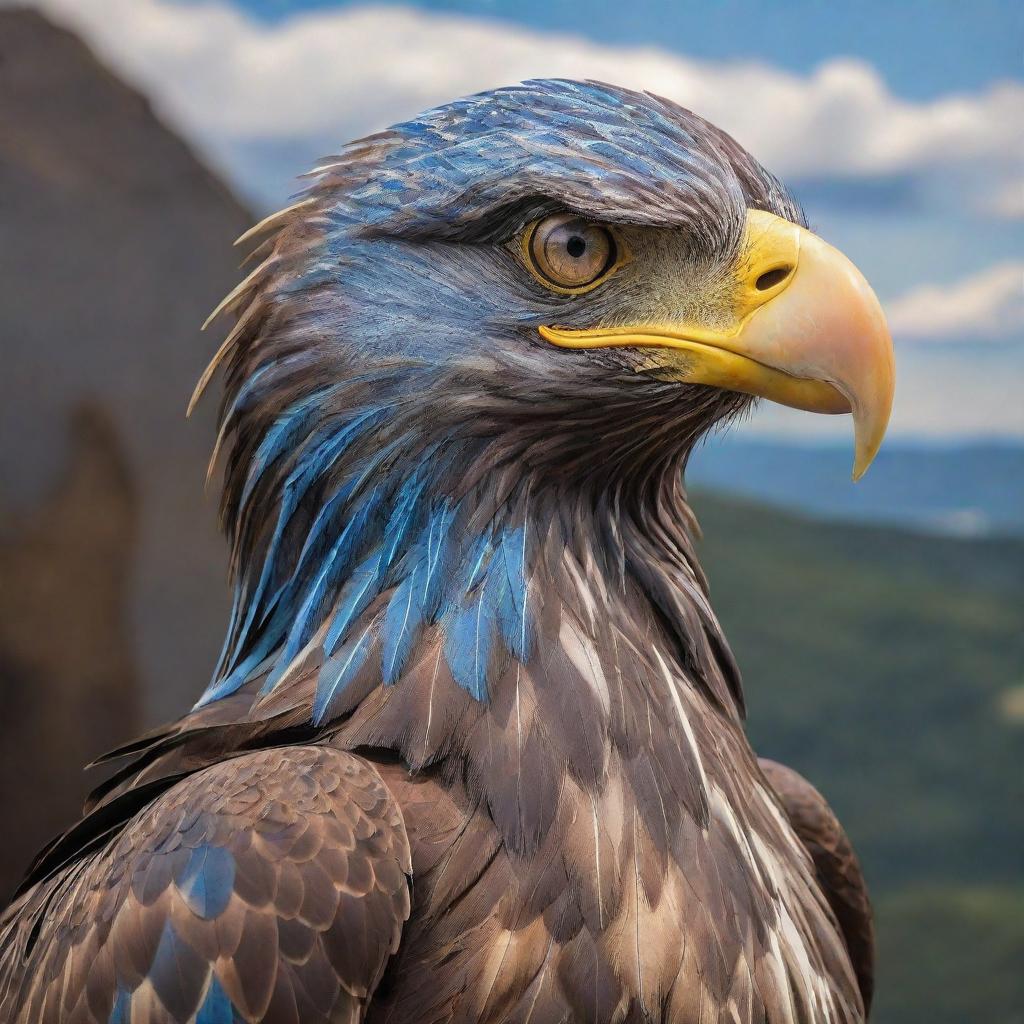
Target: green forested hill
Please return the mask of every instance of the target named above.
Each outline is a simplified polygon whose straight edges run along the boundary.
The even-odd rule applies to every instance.
[[[816,522],[698,492],[693,502],[704,530],[702,554],[714,601],[745,676],[749,729],[757,751],[797,767],[825,793],[855,840],[875,899],[879,934],[879,985],[874,1020],[883,1024],[1006,1024],[1024,1018],[1024,540],[959,540],[888,529]]]

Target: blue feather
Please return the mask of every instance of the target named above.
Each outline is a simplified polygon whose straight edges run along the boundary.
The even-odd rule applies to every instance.
[[[390,566],[396,555],[416,522],[418,509],[418,502],[426,483],[416,473],[402,484],[398,491],[396,504],[389,518],[382,547],[382,556],[385,567]]]
[[[256,669],[267,659],[274,648],[280,641],[279,636],[268,632],[264,633],[248,656],[236,665],[229,674],[218,680],[212,681],[192,708],[196,710],[234,693],[241,688],[250,677],[255,674]]]
[[[251,397],[262,379],[268,375],[271,371],[275,371],[279,380],[282,375],[281,371],[286,367],[299,362],[310,360],[311,354],[307,351],[301,351],[280,359],[265,363],[253,372],[249,378],[243,383],[225,413],[224,419],[228,420],[238,412]]]
[[[415,523],[418,500],[424,485],[415,474],[399,488],[396,504],[388,520],[381,546],[354,571],[343,589],[324,643],[325,654],[331,655],[355,619],[379,592],[391,565]]]
[[[476,586],[467,604],[450,614],[446,621],[445,654],[455,682],[483,702],[488,698],[488,669],[490,665],[494,630],[495,575],[489,573]],[[480,570],[475,570],[472,578],[476,578]]]
[[[330,587],[343,576],[362,541],[367,520],[376,506],[376,495],[372,494],[367,497],[347,524],[323,560],[319,570],[306,590],[301,606],[296,614],[284,648],[279,657],[277,666],[264,685],[264,692],[270,692],[313,632],[321,624],[325,603],[330,597]],[[369,557],[352,575],[349,584],[367,567],[375,562],[379,569],[380,557],[376,554]],[[352,607],[352,614],[357,615],[365,607],[365,603]],[[325,650],[329,655],[333,650],[329,633]],[[304,580],[298,573],[293,582],[300,587]],[[366,604],[374,596],[374,592],[368,592]],[[345,589],[341,595],[344,602]]]
[[[174,992],[180,988],[182,977],[186,975],[191,962],[195,961],[198,955],[186,941],[177,932],[172,921],[169,917],[165,922],[159,941],[148,972],[148,979],[158,994],[168,990]]]
[[[353,570],[342,591],[323,645],[325,654],[331,656],[351,625],[378,593],[384,570],[380,548]]]
[[[110,1015],[108,1018],[108,1024],[131,1024],[131,994],[128,990],[119,987],[116,996]]]
[[[234,1024],[241,1019],[235,1015],[233,1007],[217,976],[213,974],[204,999],[197,1012],[194,1024]]]
[[[329,525],[334,525],[335,514],[351,496],[353,487],[351,481],[343,485],[324,505],[310,529],[294,568],[271,595],[261,602],[260,599],[276,566],[276,551],[284,531],[283,524],[279,523],[263,566],[260,581],[251,603],[250,617],[246,627],[250,628],[254,618],[261,626],[285,595],[296,593],[308,574],[304,565],[310,558],[311,554],[319,548]],[[361,537],[352,532],[351,537],[354,545],[358,545]],[[257,620],[255,614],[260,602],[263,606],[262,612]],[[289,511],[289,517],[298,505],[297,500]]]
[[[278,549],[287,526],[310,486],[340,455],[351,440],[353,434],[376,410],[371,410],[358,418],[344,429],[320,442],[312,452],[304,457],[286,479],[278,518],[270,545],[264,558],[259,582],[249,602],[250,611],[242,631],[242,636],[250,628],[271,573],[275,566]],[[327,520],[330,513],[354,491],[354,481],[339,490],[321,511],[315,524],[315,529],[320,529]],[[308,548],[313,539],[312,531],[303,550]]]
[[[235,586],[233,594],[228,626],[209,686],[213,685],[226,669],[229,656],[236,646],[236,629],[240,618],[243,601],[241,587]]]
[[[369,544],[376,515],[385,493],[381,487],[375,487],[360,498],[340,536],[327,554],[320,550],[329,529],[333,527],[336,511],[358,491],[385,457],[392,446],[386,446],[368,461],[358,473],[348,478],[339,491],[328,500],[312,524],[292,573],[267,603],[263,618],[280,602],[292,605],[298,600],[303,600],[292,633],[294,638],[285,654],[289,659],[295,655],[312,632],[309,616],[321,610],[320,600],[324,590],[335,583],[349,567],[357,554]],[[382,409],[376,408],[357,420],[353,427],[362,425],[368,417],[378,415]],[[273,559],[269,553],[263,571],[268,572]],[[310,578],[315,582],[311,591],[307,584]]]
[[[263,560],[258,581],[251,594],[245,593],[245,580],[236,588],[230,628],[209,689],[218,686],[216,679],[228,671],[233,675],[238,654],[244,648],[262,605],[259,625],[263,626],[285,590],[301,577],[298,570],[283,583],[269,600],[264,602],[263,598],[276,564],[277,553],[287,526],[312,482],[342,453],[356,431],[372,417],[380,413],[380,408],[374,408],[357,417],[342,430],[327,437],[291,471],[285,481],[279,513],[274,533]],[[321,512],[303,548],[303,556],[318,537],[325,523],[329,521],[328,507]],[[328,504],[331,511],[351,494],[354,484],[342,487]],[[237,626],[243,606],[246,613],[241,625]],[[220,693],[230,692],[235,686]]]
[[[448,574],[448,557],[453,546],[451,538],[452,529],[457,509],[447,502],[433,510],[422,542],[425,547],[424,562],[424,575],[421,604],[423,617],[426,622],[433,622],[437,615]]]
[[[326,536],[337,524],[327,508],[318,516],[311,528],[291,576],[275,595],[275,600],[283,600],[293,604],[310,578],[317,578],[330,551],[340,567],[350,566],[357,555],[377,539],[377,515],[383,504],[384,491],[376,486],[359,498],[339,536],[335,538],[327,552],[322,550],[327,540]],[[350,479],[343,485],[342,492],[348,497],[355,492],[358,482]],[[342,503],[340,491],[337,502]],[[335,503],[333,497],[329,504]]]
[[[414,565],[410,572],[394,591],[385,616],[384,625],[382,663],[383,682],[390,686],[400,677],[408,657],[419,635],[422,624],[421,600],[422,590],[419,583],[420,565]]]
[[[528,581],[526,566],[526,527],[504,531],[500,542],[501,560],[503,565],[504,577],[498,611],[498,616],[503,640],[510,653],[519,661],[525,663],[529,659],[533,644],[533,632],[527,604]]]
[[[313,707],[313,723],[319,725],[325,719],[335,698],[342,693],[364,664],[373,642],[371,622],[358,639],[343,646],[335,656],[325,661],[319,673]]]
[[[183,873],[177,881],[177,887],[191,910],[198,916],[208,920],[217,917],[226,909],[233,891],[235,875],[235,863],[232,854],[222,847],[205,844],[193,850]]]
[[[274,612],[269,623],[265,627],[246,656],[234,666],[228,674],[220,679],[212,681],[194,706],[195,710],[233,693],[245,684],[257,671],[283,641],[290,617],[290,609],[280,605]]]
[[[279,416],[263,437],[253,459],[240,500],[240,505],[245,505],[266,469],[282,454],[291,448],[296,436],[307,430],[315,420],[324,400],[332,390],[338,390],[339,384],[331,388],[319,389],[295,403]]]
[[[466,595],[482,577],[485,563],[491,551],[491,536],[482,533],[474,542],[470,542],[466,552],[467,556],[463,564],[462,575],[458,587],[462,595]]]
[[[438,608],[445,584],[450,582],[445,571],[445,558],[450,546],[450,531],[456,510],[446,502],[431,509],[427,524],[420,532],[416,542],[409,550],[402,563],[407,569],[389,604],[384,626],[383,674],[385,683],[390,684],[397,680],[424,624],[432,622]]]

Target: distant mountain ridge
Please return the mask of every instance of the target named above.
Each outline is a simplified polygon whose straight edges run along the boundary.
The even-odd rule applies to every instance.
[[[693,505],[704,532],[699,554],[709,579],[711,598],[742,671],[748,706],[748,728],[756,750],[801,770],[828,797],[858,848],[875,904],[879,943],[878,998],[872,1019],[884,1024],[1020,1024],[1024,997],[1024,892],[1019,864],[1024,838],[1021,762],[1024,757],[1024,631],[1019,627],[1024,600],[1024,538],[983,539],[928,535],[900,528],[819,521],[714,494],[694,492]]]
[[[855,485],[850,480],[851,451],[849,446],[803,444],[754,440],[728,435],[714,438],[694,455],[687,473],[688,483],[791,508],[819,517],[898,524],[934,532],[968,537],[998,534],[1024,534],[1024,445],[1008,441],[983,441],[947,444],[887,440],[866,476]]]

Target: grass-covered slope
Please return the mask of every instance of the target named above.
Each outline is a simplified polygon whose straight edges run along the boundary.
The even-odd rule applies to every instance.
[[[884,1024],[1024,1021],[1024,580],[1024,540],[965,541],[888,529],[809,521],[758,506],[697,494],[693,500],[704,530],[702,556],[714,602],[744,673],[754,748],[798,768],[826,794],[858,846],[876,903],[880,945],[879,990],[874,1019]]]

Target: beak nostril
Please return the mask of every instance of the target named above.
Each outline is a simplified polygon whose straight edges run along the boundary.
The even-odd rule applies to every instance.
[[[792,266],[787,265],[775,268],[761,274],[756,280],[755,285],[758,290],[764,291],[769,289],[780,283],[790,275],[793,269]]]

